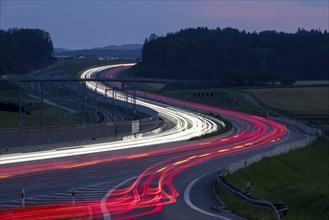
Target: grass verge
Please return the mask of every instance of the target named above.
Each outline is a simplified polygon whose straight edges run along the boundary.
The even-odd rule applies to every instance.
[[[229,192],[222,187],[219,183],[216,183],[215,187],[215,191],[225,203],[233,213],[237,213],[240,216],[251,220],[255,219],[270,220],[274,220],[276,219],[274,215],[271,211],[264,209],[256,208],[247,204],[247,203],[243,201],[239,198],[235,196],[230,192]]]
[[[328,164],[329,158],[329,138],[326,134],[319,138],[319,139],[309,146],[303,149],[294,151],[283,155],[265,159],[246,168],[238,171],[231,175],[227,176],[228,182],[243,190],[246,182],[250,180],[251,186],[251,192],[255,197],[275,201],[281,201],[289,206],[288,215],[283,219],[329,219],[329,168]],[[227,199],[218,186],[219,195],[224,201],[235,212],[250,219],[261,219],[266,218],[261,214],[254,217],[254,211],[246,211],[245,206],[235,204],[229,195]]]
[[[201,136],[191,138],[190,140],[197,140],[205,138],[211,137],[225,133],[231,130],[233,126],[231,122],[223,118],[219,115],[213,114],[209,114],[209,116],[217,119],[225,124],[225,127],[222,128],[214,132],[208,133]]]

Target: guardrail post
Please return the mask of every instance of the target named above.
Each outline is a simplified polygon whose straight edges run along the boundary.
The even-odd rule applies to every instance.
[[[23,187],[21,195],[21,205],[24,209],[25,205],[25,196],[26,198],[25,194],[25,190]]]
[[[76,188],[72,187],[72,193],[71,191],[72,199],[72,205],[75,205],[75,195],[76,197],[75,193],[75,189]]]
[[[250,183],[248,180],[246,183],[246,196],[250,197],[251,193],[250,192]]]

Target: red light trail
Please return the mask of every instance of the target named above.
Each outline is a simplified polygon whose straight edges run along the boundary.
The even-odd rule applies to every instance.
[[[160,152],[151,150],[144,154],[144,153],[129,157],[123,156],[116,158],[102,159],[83,163],[72,161],[62,160],[59,162],[51,162],[50,167],[56,164],[56,168],[67,168],[117,160],[127,160],[142,157],[149,157],[158,154],[175,153],[175,156],[171,156],[164,160],[156,163],[146,169],[136,178],[128,183],[127,186],[112,190],[109,190],[102,204],[98,201],[76,202],[74,206],[70,203],[44,205],[22,208],[1,209],[0,214],[0,219],[48,219],[71,218],[79,219],[98,218],[102,218],[105,208],[110,214],[111,219],[130,219],[147,215],[161,211],[165,205],[175,203],[176,199],[179,195],[174,186],[173,179],[181,172],[191,167],[213,159],[265,147],[285,141],[288,137],[288,131],[286,127],[274,121],[264,118],[247,114],[189,102],[185,102],[178,100],[148,93],[140,92],[150,98],[171,103],[180,105],[184,104],[188,107],[215,113],[233,122],[239,129],[234,131],[230,136],[222,139],[210,138],[202,141],[205,142],[196,141],[184,143],[172,144],[178,147]],[[47,162],[29,165],[24,169],[36,169],[41,166],[47,166]],[[114,74],[123,68],[108,71],[107,76],[114,77]],[[12,167],[13,173],[15,169],[22,169],[22,167]]]

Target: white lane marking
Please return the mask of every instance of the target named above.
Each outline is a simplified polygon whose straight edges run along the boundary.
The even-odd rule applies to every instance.
[[[44,184],[35,186],[27,187],[24,189],[31,189],[47,186]]]
[[[87,189],[76,190],[76,192],[91,193],[95,193],[93,194],[98,193],[104,193],[104,191],[108,191],[109,187],[105,188],[107,189],[104,188],[103,190],[99,190]]]
[[[87,177],[83,177],[79,178],[80,180],[85,179],[95,178],[97,176],[85,176]]]
[[[54,198],[50,196],[48,197],[42,197],[44,198],[36,197],[30,197],[25,199],[28,201],[30,201],[31,200],[35,202],[38,201],[47,201],[49,204],[50,199]]]
[[[253,97],[252,97],[247,93],[242,93],[243,96],[251,103],[255,106],[259,108],[261,108],[261,106],[257,103]]]
[[[20,207],[20,205],[14,205],[6,204],[2,207],[3,206],[0,206],[1,208],[5,207],[9,207],[10,209],[10,207],[15,208]]]
[[[68,193],[54,193],[54,195],[61,196],[67,196],[71,197],[71,191],[66,192]],[[43,196],[49,196],[47,195],[40,195]]]
[[[46,180],[53,179],[53,177],[44,177],[46,178],[42,178],[38,179],[38,181],[42,181]]]
[[[48,203],[44,203],[35,201],[26,201],[26,204],[38,205],[41,204],[46,204]]]
[[[193,180],[187,187],[184,192],[184,200],[187,205],[191,208],[197,211],[206,215],[210,216],[224,220],[232,220],[229,218],[225,217],[208,212],[197,207],[191,202],[190,197],[190,193],[191,189],[195,183],[207,175],[215,171],[211,171],[211,172],[205,174],[196,179]]]
[[[103,197],[100,203],[101,211],[102,209],[103,219],[106,220],[111,220],[111,217],[109,212],[106,206],[106,202],[108,198],[109,198],[113,191],[120,187],[126,183],[138,177],[139,176],[137,176],[127,179],[124,181],[120,183],[108,191]]]
[[[80,172],[83,174],[89,173],[97,171],[98,170],[87,170],[89,171]]]
[[[71,197],[71,194],[68,193],[64,195],[41,195],[37,197],[41,198],[39,197],[44,198],[49,198],[47,199],[51,198],[58,199],[56,198],[61,199],[71,199],[72,195]]]

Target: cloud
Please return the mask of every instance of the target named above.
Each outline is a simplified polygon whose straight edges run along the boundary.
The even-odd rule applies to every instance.
[[[234,25],[238,28],[244,28],[250,31],[257,30],[263,30],[274,29],[280,31],[295,32],[299,26],[308,29],[328,29],[328,7],[322,7],[308,6],[298,1],[213,1],[215,2],[198,3],[200,4],[197,11],[198,19],[202,20],[206,23],[216,24],[226,26],[230,26]]]
[[[318,8],[326,8],[328,11],[328,0],[299,0],[298,2],[302,5],[309,7]]]

